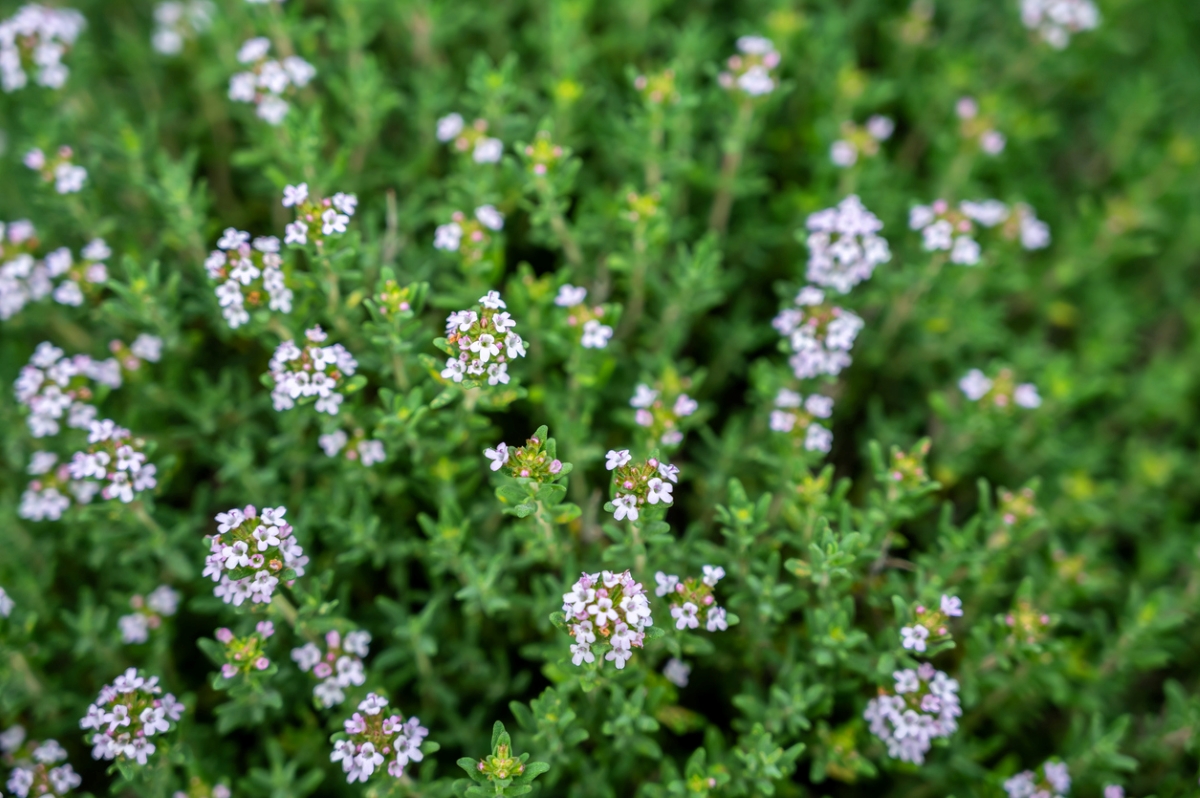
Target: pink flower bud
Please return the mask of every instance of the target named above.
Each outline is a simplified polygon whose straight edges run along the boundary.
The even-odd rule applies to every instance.
[[[222,665],[221,672],[222,676],[227,679],[233,678],[237,673],[237,669],[233,664],[227,663]]]
[[[254,664],[257,669],[261,671],[268,668],[270,663],[267,657],[260,657]]]
[[[706,595],[703,600],[703,603],[707,606],[712,605],[716,599],[711,595]]]
[[[332,630],[326,633],[325,638],[327,645],[332,648],[336,648],[340,647],[341,638],[339,632]]]
[[[227,628],[222,627],[216,630],[215,636],[218,641],[224,644],[228,644],[234,637],[231,631]]]
[[[549,469],[550,474],[557,474],[561,472],[562,468],[562,464],[560,460],[556,459],[551,462]]]

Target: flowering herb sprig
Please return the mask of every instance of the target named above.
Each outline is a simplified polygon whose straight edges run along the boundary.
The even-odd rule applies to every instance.
[[[1004,548],[1013,540],[1014,536],[1023,531],[1028,524],[1039,515],[1034,488],[1027,486],[1015,491],[1001,489],[997,491],[998,502],[996,513],[1000,522],[988,538],[988,547],[992,549]]]
[[[459,759],[457,764],[466,772],[474,784],[460,782],[456,786],[466,798],[490,798],[494,796],[518,796],[527,794],[532,789],[529,785],[536,777],[550,770],[549,764],[542,762],[529,762],[529,753],[517,755],[513,749],[510,736],[501,722],[496,720],[493,729],[490,755],[480,760],[465,757]]]
[[[0,320],[10,318],[31,302],[39,301],[49,296],[58,304],[71,307],[81,306],[87,295],[98,293],[97,287],[108,280],[108,272],[104,261],[113,254],[104,241],[96,238],[83,248],[80,261],[76,261],[69,248],[61,247],[47,254],[42,261],[35,260],[28,251],[20,250],[0,266]]]
[[[154,50],[163,55],[176,55],[182,52],[185,44],[197,38],[210,27],[216,9],[210,0],[168,0],[158,4],[154,10],[155,29],[150,40]]]
[[[223,627],[217,629],[213,640],[203,639],[199,641],[201,647],[220,668],[213,678],[213,688],[219,690],[226,690],[235,684],[268,678],[278,672],[278,666],[266,655],[266,641],[275,634],[273,621],[266,620],[257,622],[254,632],[237,637],[230,629]]]
[[[30,2],[20,7],[14,16],[0,22],[0,88],[7,94],[26,87],[32,74],[36,84],[50,88],[61,88],[67,80],[69,70],[62,60],[86,26],[86,21],[82,14],[72,9],[57,9]]]
[[[890,458],[884,458],[882,447],[872,444],[871,455],[877,480],[886,487],[888,500],[894,502],[905,500],[915,500],[938,489],[941,485],[930,478],[926,461],[931,447],[931,440],[923,439],[907,451],[892,446]]]
[[[830,158],[834,165],[843,168],[849,168],[858,162],[860,155],[868,158],[875,157],[880,151],[880,143],[890,138],[895,128],[893,120],[886,116],[874,115],[862,127],[849,120],[842,123],[840,131],[840,138],[831,145]]]
[[[1060,761],[1048,760],[1035,771],[1023,771],[1006,780],[1003,785],[1007,798],[1065,798],[1070,789],[1072,782],[1067,765]]]
[[[525,343],[514,330],[517,323],[505,309],[506,305],[497,291],[489,291],[474,309],[458,311],[448,317],[446,323],[446,337],[435,342],[451,356],[441,374],[443,380],[461,384],[465,387],[478,387],[485,381],[491,386],[509,383],[508,365],[514,358],[526,356]]]
[[[45,183],[54,185],[56,192],[60,194],[77,193],[82,189],[87,179],[88,173],[86,168],[73,162],[74,149],[65,145],[60,147],[49,157],[42,149],[35,148],[26,152],[23,161],[26,167],[37,172]]]
[[[1008,645],[1017,649],[1037,652],[1041,650],[1041,644],[1055,620],[1051,615],[1037,608],[1029,599],[1020,598],[1008,612],[996,618],[999,628],[1008,630],[1005,639]]]
[[[607,648],[602,660],[612,661],[618,670],[623,669],[632,656],[632,648],[641,648],[653,623],[649,601],[645,588],[627,570],[622,572],[583,573],[569,592],[563,595],[562,621],[575,642],[570,646],[573,664],[577,666],[597,661],[593,646]],[[558,616],[552,616],[552,620],[559,621]]]
[[[333,735],[334,744],[331,761],[341,763],[349,784],[359,780],[364,783],[377,771],[396,779],[402,778],[406,767],[411,763],[423,761],[424,755],[435,752],[441,747],[436,743],[425,741],[428,731],[414,715],[405,720],[400,714],[386,714],[387,699],[375,693],[369,693],[352,716],[344,722],[344,731]]]
[[[970,266],[978,264],[982,257],[982,248],[975,238],[977,225],[986,228],[1000,227],[1002,236],[1009,240],[1019,240],[1026,250],[1042,249],[1050,244],[1050,233],[1048,225],[1038,219],[1029,205],[1019,204],[1010,209],[1008,205],[997,200],[965,201],[954,207],[944,200],[938,199],[929,206],[919,205],[910,210],[909,227],[922,232],[924,250],[932,252],[948,251],[950,263]]]
[[[224,317],[231,328],[235,329],[251,320],[247,308],[254,309],[265,305],[269,310],[288,314],[292,311],[293,292],[289,287],[280,250],[280,240],[274,236],[257,237],[252,240],[249,233],[228,227],[217,243],[217,249],[211,252],[205,262],[205,268],[209,278],[218,283],[215,290]]]
[[[747,35],[738,38],[736,43],[738,54],[729,57],[726,62],[726,70],[718,74],[718,82],[724,88],[732,92],[737,92],[748,97],[759,97],[770,93],[777,87],[777,82],[770,72],[780,63],[780,56],[769,39],[761,36]]]
[[[243,509],[234,508],[216,516],[219,531],[210,538],[210,549],[203,574],[218,583],[213,592],[226,603],[239,607],[249,598],[253,604],[269,604],[280,581],[290,585],[293,580],[303,575],[308,558],[294,538],[292,526],[285,521],[286,507],[264,508],[260,516],[252,504]]]
[[[497,238],[494,234],[502,230],[504,226],[504,215],[492,205],[484,205],[476,208],[472,219],[460,211],[455,211],[451,216],[451,221],[436,228],[434,239],[434,248],[444,251],[457,253],[464,271],[469,271],[481,265],[492,266],[494,261],[494,257],[485,264],[484,262],[490,255],[495,256],[499,250],[495,245]]]
[[[339,429],[318,437],[319,445],[328,457],[336,457],[340,454],[346,460],[359,463],[366,468],[384,461],[386,456],[384,445],[380,440],[367,438],[364,431],[360,428],[355,430],[352,436]]]
[[[937,609],[931,609],[919,603],[912,608],[912,624],[903,627],[900,631],[901,645],[903,649],[931,658],[942,651],[953,647],[953,639],[950,627],[950,618],[963,617],[962,601],[956,596],[942,595]]]
[[[1100,14],[1093,0],[1021,0],[1021,18],[1024,25],[1052,47],[1059,50],[1064,49],[1069,43],[1071,35],[1097,28],[1100,22]]]
[[[856,195],[851,195],[836,206],[811,214],[805,223],[808,231],[806,242],[809,252],[806,277],[809,282],[819,286],[828,287],[845,294],[854,286],[870,278],[877,265],[887,263],[891,257],[887,241],[877,234],[883,227],[883,223],[865,207]]]
[[[863,320],[853,313],[827,301],[823,290],[807,285],[796,296],[793,307],[782,310],[772,321],[772,325],[787,341],[793,353],[788,360],[796,379],[810,379],[825,374],[835,376],[852,363],[850,352],[858,333],[863,327]]]
[[[958,696],[959,683],[928,663],[922,663],[919,668],[899,670],[893,673],[895,684],[892,690],[879,689],[879,695],[869,701],[863,716],[869,723],[871,732],[886,744],[890,757],[918,765],[922,764],[935,739],[949,737],[957,728],[957,718],[962,714]]]
[[[671,605],[670,613],[677,630],[696,629],[703,625],[708,632],[725,631],[730,624],[737,622],[737,616],[729,616],[726,610],[716,604],[714,588],[726,572],[721,566],[704,565],[702,578],[688,577],[682,580],[676,575],[670,575],[659,570],[655,575],[657,596],[666,597]]]
[[[135,611],[118,618],[118,625],[124,644],[139,644],[147,642],[151,631],[161,627],[164,618],[174,616],[177,611],[180,598],[180,594],[167,585],[161,585],[145,597],[137,593],[130,598],[130,606]]]
[[[101,497],[106,500],[117,499],[124,503],[132,502],[135,494],[157,487],[156,465],[146,462],[146,439],[132,437],[130,431],[117,425],[110,419],[90,422],[87,448],[74,454],[67,468],[71,479],[82,482],[91,482],[98,486]]]
[[[338,192],[328,199],[311,194],[307,183],[289,185],[284,188],[282,203],[285,208],[293,208],[297,219],[285,227],[285,245],[305,246],[310,243],[317,247],[318,251],[323,251],[326,241],[341,236],[347,232],[349,222],[356,212],[358,200],[356,195]]]
[[[588,305],[585,300],[588,292],[586,288],[565,284],[560,289],[554,300],[556,306],[567,309],[566,321],[569,327],[579,335],[579,342],[582,347],[589,349],[597,349],[606,348],[614,333],[613,328],[600,320],[605,317],[606,309],[601,305]]]
[[[89,707],[85,716],[80,721],[80,727],[85,730],[93,730],[88,741],[93,747],[93,758],[145,765],[158,748],[151,739],[170,731],[183,714],[184,706],[170,693],[163,695],[157,677],[145,677],[136,668],[129,668],[110,685],[103,687],[96,702]]]
[[[1000,155],[1007,143],[1006,137],[995,128],[993,120],[989,117],[980,115],[978,103],[972,97],[962,97],[956,102],[955,111],[960,120],[960,134],[965,141],[976,144],[982,152],[990,156]]]
[[[120,362],[115,357],[100,362],[82,354],[67,358],[62,349],[43,341],[35,350],[28,364],[23,368],[14,384],[14,391],[17,402],[29,409],[30,413],[26,420],[32,435],[36,438],[58,435],[61,420],[65,414],[67,427],[88,430],[98,414],[94,404],[100,386],[112,389],[119,388],[123,380]]]
[[[539,130],[535,137],[533,143],[525,145],[522,150],[525,157],[525,165],[528,172],[537,177],[543,177],[548,175],[568,159],[571,154],[565,148],[553,142],[550,132],[546,130]]]
[[[161,360],[163,349],[163,341],[160,337],[147,334],[139,334],[130,345],[126,345],[121,339],[115,339],[109,342],[108,348],[123,370],[127,372],[137,372],[141,367],[143,362],[157,363]]]
[[[606,511],[613,513],[615,520],[619,521],[627,518],[631,521],[637,521],[646,508],[662,505],[663,510],[673,502],[673,488],[678,479],[678,468],[655,457],[634,464],[629,450],[608,450],[606,457],[606,469],[613,472],[613,498],[603,506]]]
[[[68,753],[54,738],[41,742],[25,739],[23,727],[15,726],[5,731],[0,749],[3,753],[2,760],[13,768],[5,785],[17,798],[52,796],[63,796],[81,784],[81,778],[67,760]]]
[[[628,404],[635,409],[634,423],[646,430],[653,445],[677,446],[683,441],[685,429],[699,408],[699,403],[685,392],[691,386],[691,380],[685,377],[681,378],[672,369],[653,388],[648,384],[640,383],[636,385],[634,395]]]
[[[1016,383],[1012,369],[1001,368],[994,378],[988,378],[980,369],[971,369],[959,382],[959,388],[967,399],[986,407],[1009,411],[1015,406],[1027,409],[1035,409],[1041,406],[1042,401],[1036,386],[1031,383]]]
[[[231,76],[228,95],[232,101],[255,104],[257,116],[273,126],[281,124],[291,108],[286,98],[294,95],[298,89],[305,87],[316,75],[316,68],[299,56],[291,55],[280,61],[268,58],[271,42],[267,37],[255,37],[244,42],[238,52],[237,59],[247,69]]]
[[[647,104],[653,107],[678,104],[682,98],[676,86],[676,75],[674,69],[666,69],[660,72],[649,74],[639,74],[634,79],[634,86]]]
[[[81,503],[88,503],[95,496],[96,484],[89,482],[71,482],[66,464],[54,469],[58,457],[55,453],[38,451],[34,453],[28,472],[35,476],[23,493],[18,508],[18,516],[29,521],[58,520],[71,505],[71,495],[75,495]]]
[[[503,154],[503,142],[499,139],[487,135],[489,125],[487,121],[478,117],[467,127],[461,114],[451,113],[438,119],[436,129],[436,138],[442,142],[452,142],[454,147],[458,152],[470,155],[472,160],[477,163],[497,163]]]
[[[323,637],[326,647],[324,651],[314,642],[310,641],[292,650],[291,658],[303,672],[309,673],[319,681],[313,688],[313,696],[319,706],[327,708],[341,704],[346,698],[345,689],[365,684],[365,677],[363,660],[368,654],[371,641],[371,634],[363,630],[354,630],[343,635],[336,630],[329,630]]]
[[[272,400],[274,408],[281,412],[312,401],[317,412],[337,415],[347,393],[356,390],[366,383],[364,378],[351,379],[357,368],[357,361],[341,344],[321,345],[328,337],[319,325],[305,331],[307,342],[303,349],[290,340],[283,341],[277,348],[270,362],[267,376],[272,384]]]
[[[770,429],[774,432],[789,435],[795,443],[808,451],[829,452],[832,446],[833,433],[817,420],[831,418],[833,407],[833,398],[815,393],[805,397],[794,391],[784,388],[777,393],[769,420]]]

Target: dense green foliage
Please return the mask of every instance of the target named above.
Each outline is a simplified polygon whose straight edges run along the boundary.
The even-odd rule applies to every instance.
[[[221,783],[237,796],[472,795],[621,796],[1004,796],[1003,781],[1052,759],[1067,763],[1077,797],[1120,783],[1131,796],[1192,796],[1200,764],[1200,594],[1196,465],[1200,359],[1200,6],[1191,0],[1103,0],[1101,25],[1055,50],[1022,26],[1018,0],[739,0],[498,0],[289,0],[281,5],[218,0],[211,25],[170,58],[152,49],[153,5],[129,0],[75,0],[88,25],[69,52],[66,86],[0,93],[0,221],[32,220],[40,257],[103,236],[112,250],[106,283],[89,287],[80,308],[40,300],[0,324],[0,373],[7,392],[41,341],[101,360],[113,339],[161,336],[164,354],[96,397],[99,413],[145,438],[159,485],[128,503],[97,500],[47,522],[18,517],[33,452],[50,449],[64,462],[85,445],[78,429],[34,439],[19,402],[0,401],[0,584],[16,606],[0,623],[0,725],[60,741],[91,794],[207,797]],[[850,365],[835,378],[796,381],[772,319],[805,283],[805,219],[855,193],[881,220],[892,258],[838,302],[863,318]],[[572,664],[561,599],[583,571],[626,570],[653,591],[655,571],[697,577],[706,563],[725,567],[714,598],[731,613],[728,631],[676,630],[665,599],[651,596],[655,629],[626,667]],[[227,226],[282,238],[293,213],[279,203],[285,185],[304,181],[319,197],[354,191],[360,202],[344,236],[282,251],[296,307],[228,328],[203,263]],[[268,605],[224,605],[201,572],[219,511],[281,505],[310,559],[305,574]],[[92,758],[79,722],[99,690],[130,666],[157,676],[188,708],[149,764],[110,771]],[[964,716],[918,767],[890,758],[862,715],[896,670],[926,660],[958,681]],[[1027,202],[1051,228],[1051,246],[1030,252],[985,232],[981,264],[960,267],[924,250],[907,214],[936,198]],[[440,748],[393,778],[348,785],[329,742],[369,689],[423,725]],[[279,343],[318,323],[359,362],[339,415],[273,409],[268,364]],[[445,316],[498,289],[529,352],[511,362],[509,385],[465,387],[442,378]],[[317,67],[279,127],[227,96],[241,43],[258,35]],[[288,652],[311,638],[359,627],[373,635],[365,679],[339,708],[321,709]],[[614,520],[605,451],[662,457],[681,468],[673,504],[644,507],[640,521]],[[780,387],[834,396],[832,452],[813,452],[767,423]],[[775,91],[757,99],[721,88],[718,74],[742,34],[769,36],[781,57]],[[628,404],[639,382],[699,401],[678,447],[656,441]],[[520,445],[545,424],[565,468],[531,483],[490,469],[484,449]],[[436,227],[487,203],[506,215],[476,258],[433,248]],[[973,367],[1036,385],[1044,402],[1036,410],[967,401],[957,383]],[[584,348],[554,296],[564,283],[587,287],[616,333],[605,348]],[[117,618],[161,583],[182,592],[181,610],[140,644],[124,644]],[[965,613],[924,657],[901,647],[901,629],[945,593],[961,597]],[[829,158],[843,124],[876,114],[897,122],[878,154],[841,170]],[[439,118],[456,111],[505,143],[502,162],[481,165],[435,137]],[[89,173],[81,192],[62,195],[21,162],[28,149],[64,146]],[[372,466],[323,452],[317,437],[337,429],[382,441],[387,459]],[[266,652],[271,668],[220,675],[219,626]],[[1008,145],[993,157],[964,135],[954,104],[969,94]],[[686,688],[661,673],[672,656],[693,668]],[[677,94],[650,95],[669,67]],[[252,637],[267,617],[276,635]]]

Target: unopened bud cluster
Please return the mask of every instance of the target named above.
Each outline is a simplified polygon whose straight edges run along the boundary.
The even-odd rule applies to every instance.
[[[808,281],[816,285],[828,287],[845,294],[854,286],[870,278],[876,266],[889,261],[891,256],[887,241],[877,234],[883,227],[883,223],[865,207],[856,195],[850,195],[835,207],[811,214],[806,221],[809,256],[806,275]]]
[[[1030,383],[1016,383],[1012,370],[1005,368],[1001,368],[994,379],[987,377],[980,369],[971,369],[959,382],[959,388],[967,399],[985,406],[1003,409],[1010,409],[1015,406],[1033,410],[1043,403],[1036,387]]]
[[[551,456],[545,449],[545,442],[535,436],[528,439],[524,446],[510,448],[503,441],[494,448],[485,449],[484,456],[491,461],[489,468],[493,471],[504,469],[507,474],[517,479],[529,479],[540,483],[553,481],[563,472],[564,464],[558,459]]]
[[[1047,761],[1036,771],[1024,771],[1006,780],[1003,785],[1007,798],[1065,798],[1070,789],[1072,782],[1067,765],[1063,762]],[[1110,792],[1106,789],[1106,798]]]
[[[777,82],[770,72],[780,63],[780,56],[769,39],[761,36],[747,35],[738,38],[736,43],[738,54],[729,57],[726,62],[726,69],[718,75],[719,84],[725,89],[751,97],[763,96],[770,93],[777,87]]]
[[[634,86],[648,105],[654,106],[673,105],[678,103],[681,99],[681,95],[676,86],[676,76],[674,70],[668,69],[649,75],[639,74],[634,80]]]
[[[771,321],[776,330],[788,340],[793,353],[788,360],[796,379],[809,379],[822,375],[835,376],[852,362],[850,352],[858,333],[863,327],[863,320],[853,313],[826,301],[825,291],[812,286],[806,286],[796,296],[793,308],[786,308]]]
[[[646,628],[652,626],[651,607],[644,587],[627,570],[622,572],[603,571],[599,573],[581,575],[570,592],[563,595],[563,610],[568,626],[568,632],[576,641],[571,645],[572,661],[576,666],[596,661],[592,646],[607,646],[604,660],[613,662],[617,669],[623,669],[632,656],[632,647],[643,647]]]
[[[8,245],[0,243],[0,320],[8,319],[24,308],[26,304],[50,297],[58,304],[75,308],[83,304],[86,294],[96,291],[96,287],[106,282],[109,276],[104,262],[112,255],[111,251],[102,239],[94,239],[80,251],[80,260],[76,261],[70,249],[61,247],[48,253],[42,260],[35,259],[32,253],[36,248],[37,242],[32,226],[27,223],[15,222],[7,226],[0,222],[0,240],[8,232]]]
[[[1043,612],[1035,607],[1027,600],[1022,599],[1017,602],[1015,607],[1003,616],[1003,624],[1009,628],[1010,632],[1007,638],[1009,643],[1015,645],[1036,645],[1041,642],[1053,621],[1049,614]]]
[[[344,387],[346,378],[354,375],[358,365],[356,360],[341,344],[321,345],[328,337],[318,325],[306,331],[307,344],[302,348],[290,340],[282,342],[277,348],[269,364],[269,375],[274,384],[271,396],[274,408],[281,412],[295,407],[298,401],[315,399],[315,411],[337,415],[345,397],[339,390]]]
[[[980,115],[978,103],[971,97],[962,97],[956,102],[955,111],[960,120],[960,134],[967,141],[977,145],[986,155],[997,156],[1006,148],[1007,138],[996,129],[991,118]]]
[[[571,328],[579,333],[580,343],[584,348],[595,349],[606,348],[614,332],[612,327],[601,322],[606,310],[600,305],[590,306],[585,302],[588,292],[586,288],[565,284],[560,289],[554,300],[556,305],[567,310],[566,322]]]
[[[832,445],[833,433],[816,419],[827,419],[832,415],[833,399],[823,395],[814,393],[806,397],[787,388],[779,390],[774,402],[775,408],[771,413],[769,421],[770,429],[774,432],[791,435],[795,441],[809,451],[829,452]]]
[[[284,186],[282,206],[295,209],[296,219],[285,227],[285,244],[302,246],[312,243],[320,250],[328,239],[340,236],[347,232],[349,222],[356,212],[358,200],[356,195],[339,192],[328,198],[323,198],[310,194],[307,183]]]
[[[338,430],[319,436],[318,443],[328,457],[336,457],[340,454],[347,460],[368,467],[384,461],[386,456],[383,443],[378,440],[366,438],[365,433],[362,429],[356,429],[352,437],[342,430]]]
[[[613,498],[606,508],[613,512],[615,520],[619,521],[627,518],[631,521],[637,521],[645,505],[670,505],[673,501],[673,483],[677,483],[679,468],[653,457],[637,464],[633,463],[629,450],[609,450],[606,456],[606,469],[613,472]]]
[[[203,574],[219,584],[214,589],[214,594],[228,604],[240,607],[248,598],[254,603],[269,603],[280,580],[288,583],[303,575],[308,558],[294,538],[292,526],[284,520],[286,507],[264,508],[260,517],[253,505],[241,510],[235,508],[217,515],[218,533],[210,538],[210,549]]]
[[[523,339],[513,331],[517,323],[505,309],[506,305],[497,291],[489,291],[474,309],[458,311],[450,314],[446,322],[446,343],[451,352],[457,351],[457,356],[449,359],[441,373],[443,379],[461,383],[466,379],[476,384],[484,378],[490,386],[509,383],[508,364],[512,359],[526,355]]]
[[[506,780],[524,773],[525,767],[520,758],[513,755],[509,745],[499,744],[495,752],[477,763],[476,768],[490,780]]]
[[[55,739],[49,739],[42,742],[25,739],[24,727],[13,726],[0,735],[0,753],[4,754],[3,759],[13,767],[5,786],[17,798],[52,796],[63,796],[81,784],[81,778],[66,760],[67,752]]]
[[[271,660],[265,655],[266,640],[275,634],[273,621],[261,621],[256,624],[255,631],[245,636],[235,636],[230,629],[223,627],[216,629],[215,636],[217,642],[221,644],[226,661],[221,666],[220,674],[222,679],[231,680],[242,674],[249,675],[255,672],[267,671],[271,665]]]
[[[830,152],[831,160],[836,167],[847,168],[853,166],[859,159],[860,155],[867,157],[875,157],[880,151],[880,143],[890,138],[895,128],[893,120],[886,116],[875,115],[870,117],[866,125],[861,127],[850,121],[844,122],[841,127],[841,137],[832,144]]]
[[[425,757],[419,748],[428,733],[415,715],[406,720],[399,714],[385,715],[384,709],[388,704],[387,699],[372,692],[358,705],[358,710],[344,724],[345,736],[335,741],[331,761],[341,763],[349,784],[359,780],[364,783],[377,771],[382,773],[385,759],[392,757],[387,763],[386,773],[393,778],[400,779],[410,762],[419,762]]]
[[[568,154],[561,145],[554,144],[548,131],[542,130],[536,134],[534,142],[525,146],[524,151],[525,161],[527,170],[535,176],[542,177],[546,175],[561,163]]]
[[[962,603],[958,597],[943,595],[938,609],[931,610],[919,604],[913,609],[914,621],[911,626],[906,626],[901,629],[901,642],[904,649],[925,654],[929,645],[952,639],[949,623],[951,618],[963,616]]]
[[[437,121],[436,134],[437,139],[442,142],[452,142],[455,149],[463,154],[469,154],[476,163],[497,163],[503,154],[503,143],[500,139],[488,136],[488,124],[486,120],[477,117],[470,126],[466,125],[462,116],[456,112],[442,117]]]
[[[869,701],[863,717],[870,723],[870,731],[886,744],[889,756],[918,765],[922,763],[935,738],[949,737],[957,728],[957,719],[962,713],[958,695],[959,683],[928,663],[923,663],[919,668],[899,670],[893,673],[895,684],[891,691],[880,688],[879,695]]]
[[[683,441],[682,423],[684,419],[691,417],[699,408],[699,403],[682,390],[690,384],[690,380],[673,380],[660,383],[655,389],[644,383],[638,383],[629,405],[636,409],[634,420],[637,425],[647,429],[655,442],[668,446],[676,446]]]
[[[218,283],[215,291],[224,317],[231,328],[235,329],[251,320],[248,309],[266,306],[271,310],[286,314],[292,311],[293,292],[287,286],[280,249],[280,241],[276,236],[255,237],[252,242],[249,233],[228,227],[217,243],[217,249],[210,253],[205,262],[205,269],[210,279]]]
[[[180,594],[166,585],[161,585],[145,597],[136,593],[130,600],[130,605],[134,612],[118,618],[118,625],[124,644],[139,644],[147,642],[151,631],[160,628],[164,618],[174,616],[178,609]]]
[[[657,584],[656,595],[668,598],[671,605],[671,617],[675,620],[676,630],[697,629],[702,623],[708,632],[725,631],[728,627],[727,612],[715,603],[714,589],[719,580],[725,576],[725,570],[719,566],[704,565],[701,579],[690,577],[682,580],[677,576],[658,571],[655,576]]]
[[[156,677],[144,677],[134,668],[129,668],[110,685],[103,687],[96,702],[88,708],[87,713],[80,721],[80,728],[94,731],[89,741],[93,748],[92,757],[99,760],[122,759],[144,765],[157,749],[151,738],[169,731],[182,716],[184,708],[170,692],[164,695]]]
[[[357,630],[346,633],[344,637],[337,630],[332,630],[323,635],[326,647],[324,651],[313,641],[292,650],[291,658],[302,671],[311,673],[318,681],[313,690],[314,697],[319,705],[326,708],[341,704],[345,699],[345,689],[365,684],[363,659],[368,655],[371,638],[369,631]]]
[[[163,55],[177,55],[182,51],[186,42],[196,39],[202,33],[209,29],[216,9],[210,0],[168,0],[158,4],[154,10],[155,28],[151,41],[154,50]]]
[[[23,159],[25,166],[37,172],[45,183],[53,184],[57,193],[62,194],[76,193],[81,190],[88,176],[87,169],[72,162],[74,152],[72,148],[64,145],[58,148],[53,155],[47,156],[43,150],[35,148],[27,152]]]
[[[449,223],[438,226],[435,231],[434,247],[444,251],[459,253],[463,266],[468,268],[482,262],[493,244],[493,233],[502,230],[504,226],[504,215],[492,205],[483,205],[475,209],[473,218],[469,218],[461,211],[454,212]]]
[[[21,6],[14,16],[0,22],[0,87],[6,94],[24,88],[32,75],[36,84],[50,88],[61,88],[67,80],[69,70],[62,60],[86,25],[85,19],[79,12],[69,9],[58,9],[32,3]]]
[[[247,67],[246,71],[234,74],[230,81],[228,96],[233,101],[255,104],[257,116],[271,125],[280,125],[290,109],[289,102],[284,98],[295,93],[297,89],[305,87],[316,75],[316,69],[301,57],[293,55],[285,58],[281,61],[269,58],[271,43],[267,37],[255,37],[244,42],[237,55],[238,61]]]

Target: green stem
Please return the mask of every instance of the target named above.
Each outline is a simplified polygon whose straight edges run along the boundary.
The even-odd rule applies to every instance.
[[[562,213],[558,200],[545,178],[538,180],[538,191],[540,198],[548,213],[551,227],[569,262],[574,266],[579,267],[583,265],[584,261],[582,253]]]
[[[744,153],[745,141],[753,114],[753,106],[748,100],[741,104],[732,130],[725,144],[720,176],[716,193],[710,215],[709,224],[710,230],[723,234],[726,230],[733,202],[733,185]]]

